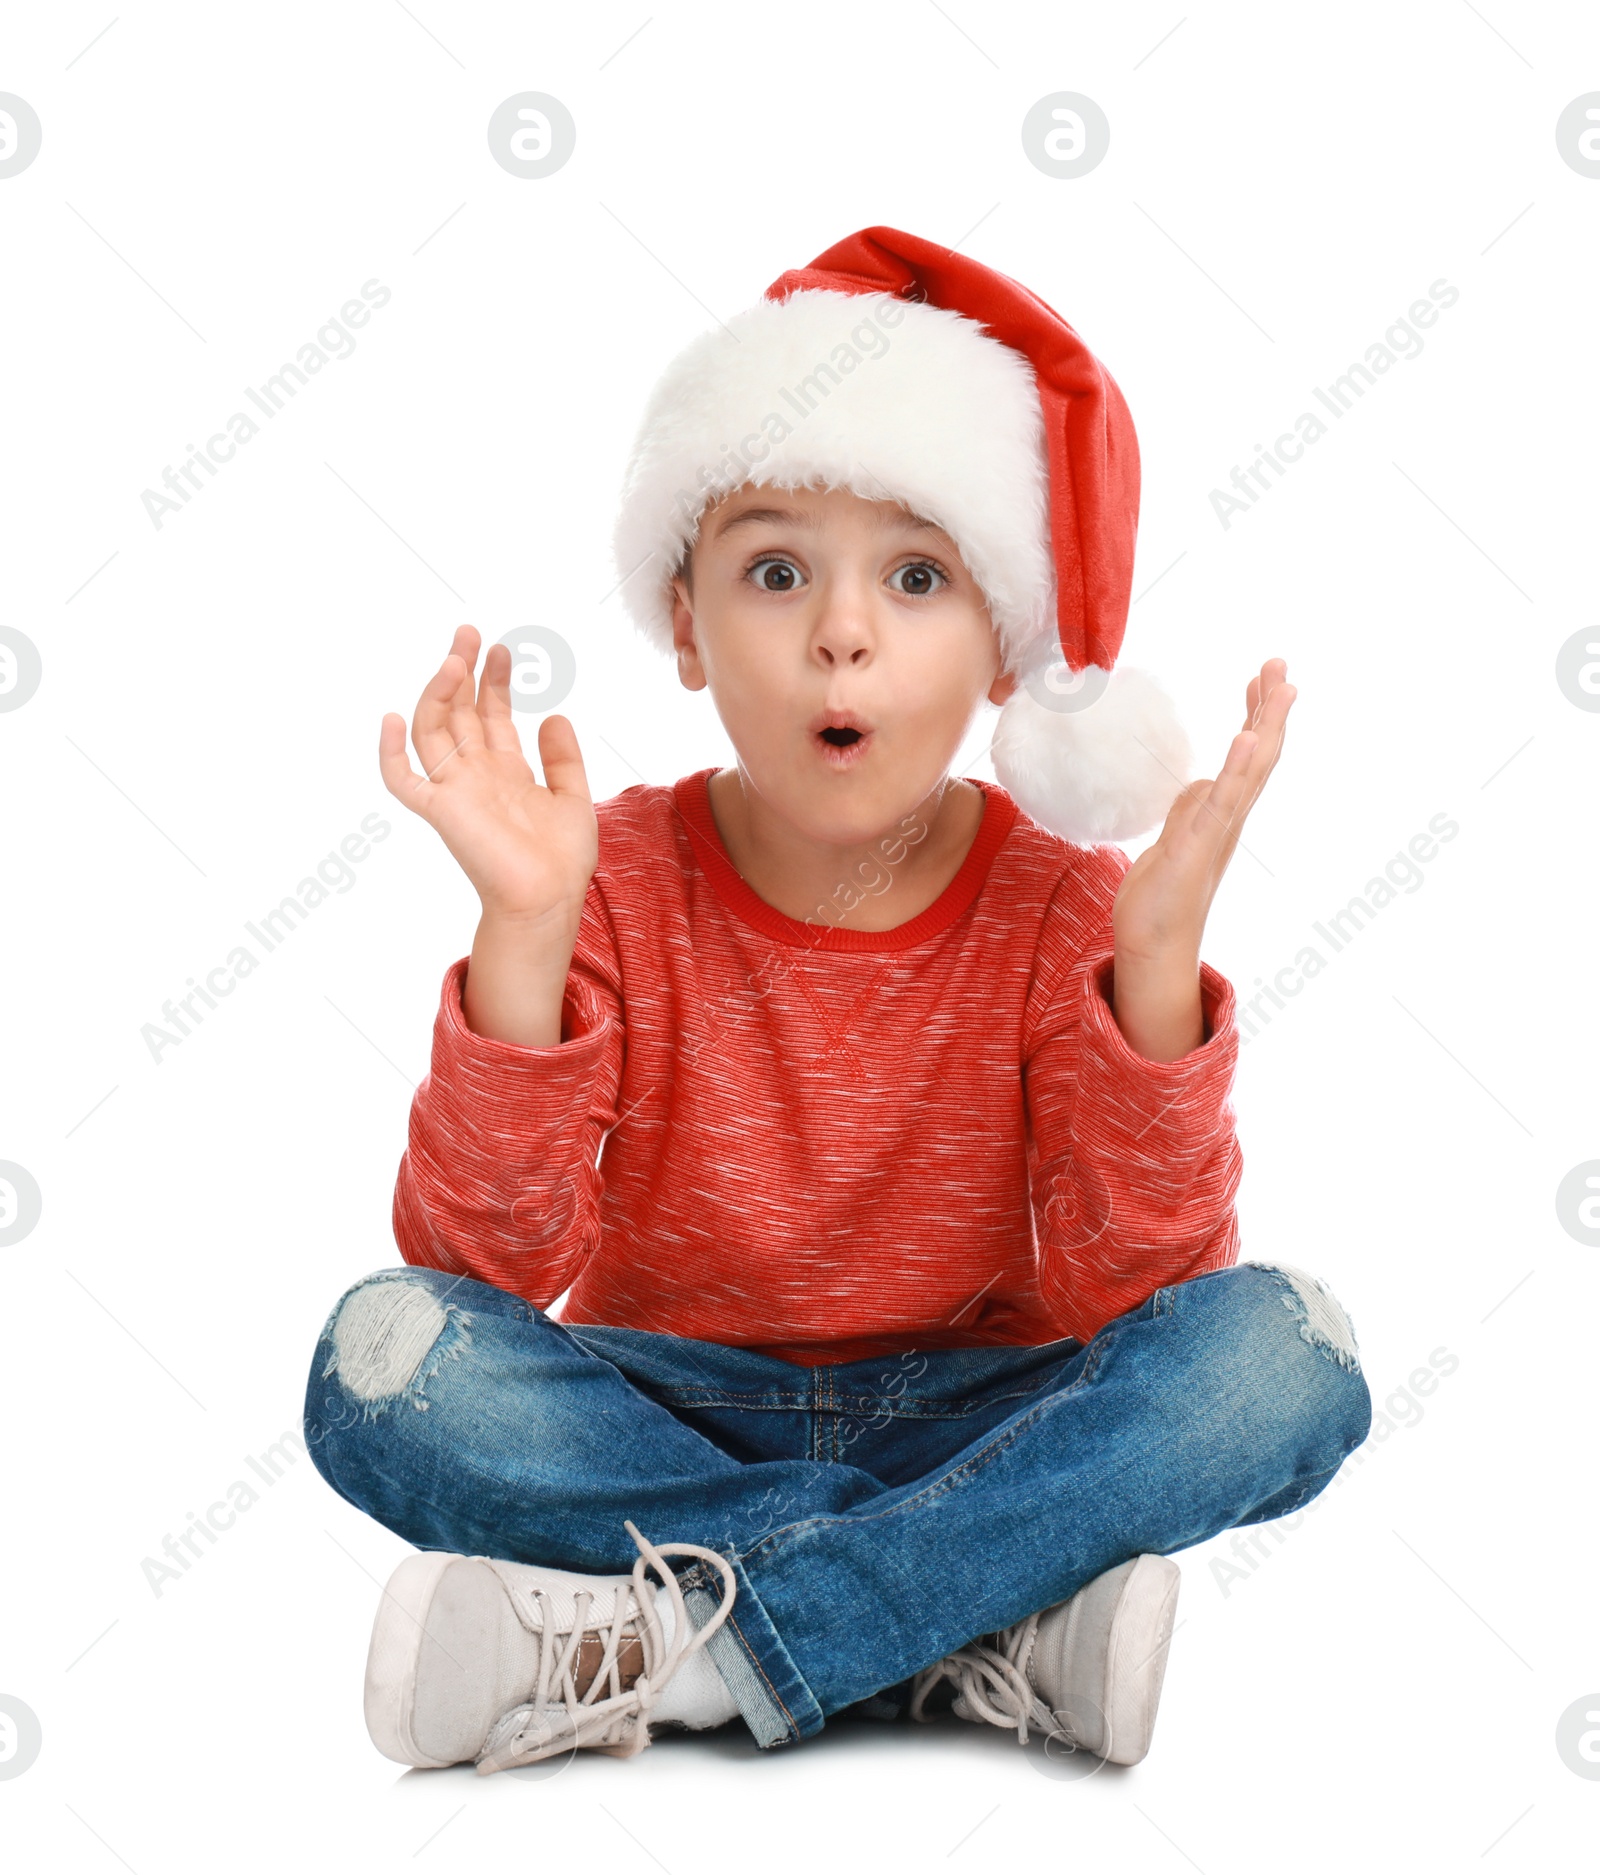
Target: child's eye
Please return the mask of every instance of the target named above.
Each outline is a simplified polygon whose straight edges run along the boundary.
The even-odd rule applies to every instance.
[[[774,556],[763,556],[752,563],[747,569],[746,577],[753,577],[759,589],[774,593],[788,593],[797,590],[802,581],[799,569],[790,561]]]
[[[946,575],[935,565],[925,560],[904,564],[889,575],[892,589],[908,596],[929,596],[942,585],[948,583]]]

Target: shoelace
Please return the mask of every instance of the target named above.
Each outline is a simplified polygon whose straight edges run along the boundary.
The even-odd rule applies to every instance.
[[[502,1572],[509,1594],[529,1610],[524,1624],[538,1636],[538,1678],[532,1697],[503,1715],[492,1727],[476,1764],[480,1775],[528,1764],[584,1746],[626,1758],[648,1745],[648,1723],[656,1698],[684,1660],[705,1645],[730,1614],[737,1582],[731,1565],[714,1551],[695,1544],[651,1544],[629,1520],[623,1525],[641,1552],[627,1587],[617,1590],[602,1657],[584,1694],[577,1693],[573,1668],[586,1633],[604,1628],[602,1618],[588,1619],[595,1597],[587,1588],[577,1593],[575,1617],[563,1645],[549,1591],[516,1584]],[[721,1603],[703,1628],[696,1630],[690,1621],[675,1574],[664,1559],[670,1555],[694,1556],[715,1565],[724,1580]],[[628,1624],[632,1623],[644,1657],[643,1669],[630,1687],[621,1689],[618,1656]],[[671,1600],[675,1618],[671,1644],[667,1644],[653,1600],[660,1591],[645,1576],[653,1568]]]
[[[1060,1724],[1026,1678],[1025,1665],[1032,1651],[1040,1617],[1037,1613],[1010,1628],[973,1641],[914,1675],[909,1716],[916,1721],[933,1717],[922,1710],[930,1693],[944,1679],[953,1681],[957,1689],[954,1709],[959,1717],[1016,1729],[1020,1744],[1028,1744],[1030,1724],[1048,1736],[1059,1733]]]

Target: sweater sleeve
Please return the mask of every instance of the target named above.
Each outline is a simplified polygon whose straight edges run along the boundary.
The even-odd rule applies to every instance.
[[[1111,907],[1128,861],[1118,848],[1097,849],[1077,882],[1077,904],[1054,920],[1054,945],[1071,959],[1042,997],[1024,1055],[1031,1184],[1042,1296],[1061,1333],[1086,1342],[1110,1320],[1142,1304],[1156,1290],[1235,1263],[1240,1248],[1235,1199],[1243,1168],[1230,1095],[1238,1051],[1234,993],[1228,981],[1204,962],[1199,973],[1205,1040],[1172,1063],[1149,1062],[1128,1044],[1113,1014],[1114,958]]]
[[[599,1242],[601,1177],[596,1163],[601,1141],[615,1121],[623,1055],[623,1004],[615,944],[597,884],[591,880],[563,1000],[561,1041],[545,1048],[522,1047],[478,1035],[466,1025],[461,1000],[469,959],[460,959],[447,971],[434,1028],[430,1070],[414,1096],[393,1204],[393,1227],[403,1260],[490,1283],[544,1308],[566,1290]]]

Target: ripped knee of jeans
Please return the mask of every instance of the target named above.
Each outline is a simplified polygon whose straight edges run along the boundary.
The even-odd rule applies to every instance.
[[[331,1349],[321,1377],[337,1376],[345,1392],[364,1407],[363,1417],[371,1418],[403,1398],[419,1411],[428,1411],[426,1388],[445,1362],[455,1360],[471,1342],[471,1316],[456,1305],[441,1299],[428,1282],[398,1274],[370,1278],[349,1291],[331,1318],[328,1331]]]
[[[1283,1288],[1281,1299],[1295,1317],[1301,1338],[1347,1371],[1359,1374],[1361,1369],[1354,1327],[1342,1304],[1319,1278],[1297,1267],[1265,1262],[1252,1262],[1247,1265],[1278,1277]]]

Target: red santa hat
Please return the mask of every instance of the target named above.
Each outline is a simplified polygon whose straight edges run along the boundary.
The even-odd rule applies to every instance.
[[[898,501],[948,532],[985,596],[1016,691],[1001,710],[990,749],[996,777],[1030,817],[1075,844],[1128,839],[1156,827],[1189,777],[1193,756],[1169,699],[1149,675],[1119,665],[1135,552],[1140,476],[1135,428],[1117,385],[1068,324],[1028,289],[971,258],[891,228],[863,229],[771,284],[761,302],[693,341],[670,365],[652,393],[628,466],[614,543],[625,602],[640,631],[671,656],[671,586],[707,507],[742,485],[846,488],[868,499]]]

